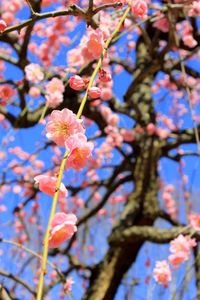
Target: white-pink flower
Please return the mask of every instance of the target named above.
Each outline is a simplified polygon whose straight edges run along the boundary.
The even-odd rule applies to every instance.
[[[164,261],[158,261],[157,260],[156,265],[153,271],[153,276],[156,282],[163,285],[165,287],[167,287],[169,282],[171,281],[171,271],[169,265],[166,260],[162,260]]]
[[[51,94],[47,94],[45,97],[46,99],[46,103],[47,103],[49,107],[54,108],[63,102],[63,94],[62,94],[58,91],[55,92]]]
[[[62,80],[59,79],[55,77],[56,78],[53,78],[46,84],[45,89],[47,94],[51,94],[56,92],[60,92],[62,94],[64,91],[64,85],[62,81]]]
[[[62,103],[63,99],[64,86],[63,82],[59,79],[57,78],[53,78],[46,84],[45,88],[46,92],[46,96],[47,104],[51,107],[53,108],[57,106],[61,103]]]
[[[200,214],[195,213],[191,213],[189,216],[189,220],[192,227],[196,230],[200,230]]]
[[[46,126],[46,135],[49,139],[54,141],[58,146],[65,147],[65,143],[67,139],[68,138],[72,135],[78,133],[84,133],[85,130],[82,125],[80,120],[78,120],[75,114],[70,110],[66,108],[60,111],[58,110],[54,110],[51,114],[49,118],[49,120]]]
[[[181,233],[177,238],[170,242],[170,252],[172,253],[168,258],[170,263],[175,267],[179,266],[179,264],[188,260],[189,258],[191,248],[192,248],[196,246],[196,241],[188,236],[183,236]]]
[[[33,83],[37,83],[41,82],[44,78],[44,73],[43,73],[41,68],[40,65],[32,63],[28,65],[25,68],[26,79]]]

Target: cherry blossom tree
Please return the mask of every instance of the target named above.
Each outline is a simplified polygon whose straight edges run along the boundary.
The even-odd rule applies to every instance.
[[[200,214],[195,189],[198,183],[200,144],[199,134],[200,68],[200,36],[199,31],[200,1],[195,1],[99,0],[5,0],[0,2],[0,115],[1,137],[0,244],[0,298],[4,300],[19,299],[81,299],[96,300],[127,299],[184,299],[190,295],[192,299],[200,299],[200,268],[199,264]]]

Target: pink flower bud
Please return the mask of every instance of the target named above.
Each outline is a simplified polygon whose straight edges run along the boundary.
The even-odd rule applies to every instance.
[[[7,25],[5,21],[4,20],[0,20],[0,32],[4,31],[7,27]]]
[[[77,91],[79,91],[85,89],[86,85],[85,87],[85,83],[84,81],[80,76],[76,75],[72,76],[69,80],[69,84],[71,88]]]
[[[147,14],[148,8],[146,1],[142,0],[136,0],[136,1],[134,0],[131,6],[131,10],[133,14],[134,15],[138,17],[145,18]]]
[[[97,87],[91,87],[88,92],[89,97],[93,99],[96,99],[100,97],[101,95],[101,89]]]
[[[153,123],[149,123],[146,128],[148,136],[149,135],[150,136],[154,134],[156,130],[156,128],[154,124]]]
[[[101,95],[101,99],[104,101],[109,101],[112,97],[112,89],[107,87],[103,88],[102,87]]]
[[[112,80],[111,74],[102,69],[100,69],[99,74],[99,80],[102,82],[108,82]]]

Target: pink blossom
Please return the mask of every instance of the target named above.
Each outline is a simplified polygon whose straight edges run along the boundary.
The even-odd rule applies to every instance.
[[[172,241],[170,243],[170,250],[172,253],[176,253],[182,251],[189,252],[190,250],[190,246],[188,242],[187,241],[186,237],[181,234],[179,236]]]
[[[170,252],[172,253],[168,258],[171,264],[175,267],[176,267],[181,263],[187,261],[189,258],[191,248],[195,247],[196,245],[196,241],[188,236],[183,236],[181,233],[177,238],[170,242]]]
[[[197,41],[195,40],[191,34],[187,34],[189,35],[185,35],[182,39],[183,39],[183,43],[187,46],[191,48],[195,47],[197,45]]]
[[[162,197],[164,201],[164,203],[168,213],[169,213],[171,217],[175,219],[177,216],[177,207],[176,202],[173,197],[168,191],[167,187],[166,187],[162,195]]]
[[[51,223],[49,241],[49,247],[52,248],[56,248],[60,246],[60,244],[61,244],[72,237],[75,232],[77,231],[77,227],[75,225],[77,221],[77,219],[75,215],[73,214],[67,214],[60,212],[61,213],[56,213]]]
[[[171,271],[168,264],[166,260],[162,260],[164,261],[158,261],[157,260],[156,265],[153,271],[153,275],[156,282],[163,285],[165,287],[167,287],[169,282],[171,281]]]
[[[93,99],[96,99],[100,97],[101,95],[101,89],[98,87],[91,87],[88,92],[89,97]]]
[[[190,223],[192,227],[196,230],[200,230],[200,214],[195,213],[191,213],[189,216]]]
[[[7,25],[5,21],[4,20],[0,20],[0,32],[3,32],[7,27]]]
[[[31,97],[35,97],[35,98],[39,97],[41,93],[39,88],[37,87],[31,87],[29,90],[29,94]]]
[[[181,251],[170,255],[168,258],[169,262],[175,267],[177,267],[183,262],[187,261],[189,257],[189,253],[187,252]]]
[[[47,134],[46,135],[49,139],[54,141],[57,145],[63,147],[65,146],[65,142],[68,137],[76,133],[84,133],[84,129],[80,121],[80,120],[77,119],[75,114],[70,110],[66,108],[60,111],[58,110],[54,110],[51,114],[49,118],[49,120],[46,126],[46,130]]]
[[[99,74],[99,80],[102,82],[110,82],[112,79],[111,74],[104,70],[105,69],[100,69]]]
[[[22,150],[21,147],[17,146],[16,147],[12,147],[8,149],[9,153],[11,153],[15,155],[21,159],[24,160],[28,160],[30,156],[30,154]]]
[[[162,140],[166,139],[169,135],[171,133],[169,131],[163,128],[156,128],[156,133],[160,138]]]
[[[133,0],[131,6],[131,10],[133,14],[134,15],[138,17],[145,18],[147,16],[148,8],[146,1],[142,0]]]
[[[126,142],[130,142],[134,141],[135,137],[134,131],[132,130],[130,130],[123,128],[120,130],[121,137],[122,136],[124,141]]]
[[[103,87],[101,91],[101,99],[105,101],[107,101],[111,99],[112,97],[112,89],[108,87]]]
[[[46,84],[45,89],[47,94],[52,94],[58,92],[62,94],[63,93],[65,88],[64,89],[64,85],[62,81],[63,80],[61,80],[57,78],[54,78],[52,79]]]
[[[63,102],[63,94],[62,94],[58,91],[56,91],[56,92],[48,94],[45,97],[46,99],[46,103],[50,106],[48,107],[54,108]]]
[[[0,100],[1,105],[6,105],[7,101],[11,99],[15,94],[15,90],[9,85],[7,84],[3,84],[5,85],[0,85]]]
[[[39,184],[39,190],[51,196],[53,196],[56,190],[56,185],[57,179],[58,178],[47,175],[39,175],[34,177],[35,182]],[[68,192],[63,183],[61,183],[60,188],[59,196],[66,197]]]
[[[116,114],[112,114],[108,116],[107,123],[112,126],[116,126],[118,124],[119,120],[119,116]]]
[[[198,1],[193,1],[191,5],[192,5],[192,8],[188,11],[188,15],[190,16],[194,16],[194,17],[196,16],[200,16],[200,2]]]
[[[56,270],[52,270],[50,274],[50,278],[55,279],[56,279],[58,274],[57,274]]]
[[[110,197],[110,203],[113,204],[117,204],[123,202],[125,202],[127,200],[125,196],[119,195],[114,195]]]
[[[112,114],[112,112],[110,108],[106,106],[100,106],[100,111],[102,115],[106,120],[108,116]]]
[[[58,201],[59,206],[60,210],[60,211],[64,212],[67,212],[67,203],[65,198],[60,198]]]
[[[82,49],[82,54],[86,60],[98,59],[100,56],[103,50],[104,40],[104,35],[102,30],[100,29],[92,30],[94,29],[89,28],[88,31],[88,36],[84,39],[82,40],[82,44],[84,45]]]
[[[93,145],[91,142],[87,142],[87,139],[85,135],[81,133],[78,133],[71,136],[66,140],[65,144],[66,148],[69,152],[69,155],[67,161],[67,167],[71,167],[78,170],[84,167],[87,163],[91,155],[91,153],[93,149]]]
[[[164,17],[160,17],[163,15],[159,16],[160,18],[156,21],[154,22],[153,27],[157,28],[161,31],[164,32],[168,32],[169,30],[169,22],[167,18],[163,16]]]
[[[74,69],[74,67],[78,67],[82,65],[84,62],[83,57],[81,51],[81,49],[79,48],[75,49],[73,49],[68,51],[67,55],[67,59],[69,66]]]
[[[97,107],[101,105],[101,100],[99,99],[92,99],[94,100],[90,102],[90,106],[95,107]]]
[[[8,11],[5,12],[1,14],[3,15],[1,15],[6,24],[9,25],[14,21],[14,16],[12,12]]]
[[[99,215],[97,216],[106,216],[107,214],[107,210],[103,208],[99,210],[97,214]]]
[[[38,83],[44,79],[44,74],[41,69],[41,67],[37,64],[32,63],[28,65],[25,68],[25,72],[27,80],[28,80],[33,83]]]
[[[74,285],[74,281],[72,277],[71,277],[67,278],[67,279],[64,285],[64,291],[69,292],[71,292],[72,286],[73,283]]]
[[[165,187],[165,192],[169,193],[173,193],[175,188],[174,185],[170,184]]]
[[[7,207],[4,205],[0,205],[0,212],[4,212],[7,211]]]
[[[153,123],[149,123],[146,128],[148,136],[149,135],[150,136],[154,134],[156,130],[156,128],[154,124]]]
[[[75,76],[70,77],[69,82],[70,87],[75,90],[78,91],[84,90],[86,87],[84,80],[79,76],[77,75],[73,75]]]

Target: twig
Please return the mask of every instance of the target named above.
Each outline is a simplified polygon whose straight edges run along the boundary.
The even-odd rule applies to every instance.
[[[35,291],[28,283],[21,279],[17,276],[16,276],[11,273],[5,271],[1,269],[0,270],[0,275],[1,275],[10,279],[20,284],[28,290],[32,295],[36,296],[36,292]]]

